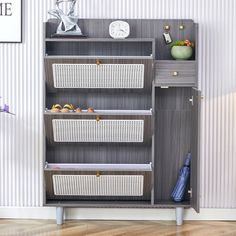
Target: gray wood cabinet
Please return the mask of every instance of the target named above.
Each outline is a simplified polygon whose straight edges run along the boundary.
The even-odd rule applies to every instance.
[[[131,25],[131,34],[129,38],[122,40],[114,40],[109,37],[108,30],[111,19],[81,19],[79,23],[82,30],[88,37],[84,38],[52,38],[51,35],[55,33],[58,23],[55,19],[44,23],[45,113],[44,111],[45,131],[44,205],[57,207],[57,222],[62,223],[63,207],[169,208],[176,208],[178,224],[182,223],[182,209],[191,207],[199,212],[199,143],[200,103],[201,95],[198,90],[197,61],[197,47],[192,58],[187,61],[174,61],[170,55],[170,47],[164,43],[163,36],[165,25],[169,25],[173,40],[184,39],[192,40],[197,44],[197,25],[191,20],[125,20]],[[184,202],[179,203],[172,202],[171,194],[187,152],[192,153],[190,181]],[[76,113],[72,111],[68,113],[52,113],[49,108],[58,103],[62,105],[69,104],[82,108],[83,113]],[[93,107],[96,111],[90,114],[86,111],[88,107]]]

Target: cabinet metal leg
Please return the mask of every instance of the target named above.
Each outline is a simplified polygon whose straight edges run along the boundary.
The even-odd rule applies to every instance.
[[[176,210],[176,225],[179,226],[183,224],[183,220],[184,208],[182,207],[177,207]]]
[[[64,208],[62,207],[56,207],[56,221],[57,225],[62,225],[63,224],[64,214]]]

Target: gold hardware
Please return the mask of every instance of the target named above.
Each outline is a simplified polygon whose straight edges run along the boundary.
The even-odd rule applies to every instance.
[[[98,123],[101,119],[101,117],[99,116],[98,117],[97,115],[96,120]]]
[[[178,72],[176,71],[175,70],[172,74],[172,76],[178,76]]]
[[[100,177],[101,176],[100,172],[97,172],[96,175],[96,177]]]
[[[101,60],[97,59],[96,58],[96,63],[99,67],[100,64],[102,64]]]
[[[180,30],[184,30],[184,25],[180,25],[179,28]]]
[[[169,31],[170,29],[170,25],[165,25],[164,28],[164,30]]]
[[[189,191],[188,189],[188,193],[190,194],[190,198],[192,198],[192,187]]]
[[[194,103],[194,97],[192,96],[189,100],[189,101],[193,107]]]

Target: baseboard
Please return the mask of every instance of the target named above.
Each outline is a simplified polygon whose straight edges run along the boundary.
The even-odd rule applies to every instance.
[[[65,209],[65,219],[97,220],[175,220],[175,209],[95,209],[73,208],[72,209],[68,208],[69,209]],[[0,207],[0,218],[35,219],[55,219],[55,208],[51,207]],[[207,209],[203,208],[198,215],[194,210],[190,209],[185,210],[184,219],[187,220],[223,220],[232,221],[236,220],[236,209]]]

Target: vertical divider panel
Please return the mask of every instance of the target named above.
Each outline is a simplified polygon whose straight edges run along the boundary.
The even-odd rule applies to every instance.
[[[199,212],[199,177],[200,173],[199,168],[199,140],[200,134],[199,136],[200,130],[200,114],[201,96],[201,92],[195,89],[192,89],[192,96],[193,102],[192,109],[191,130],[191,150],[192,154],[191,169],[191,177],[190,181],[191,191],[191,200],[190,198],[191,206],[194,208],[196,212]]]
[[[153,84],[152,89],[152,123],[151,127],[152,139],[152,157],[151,157],[153,169],[151,176],[151,184],[152,188],[151,193],[151,204],[154,205],[155,201],[155,167],[154,169],[155,165],[155,88]]]

